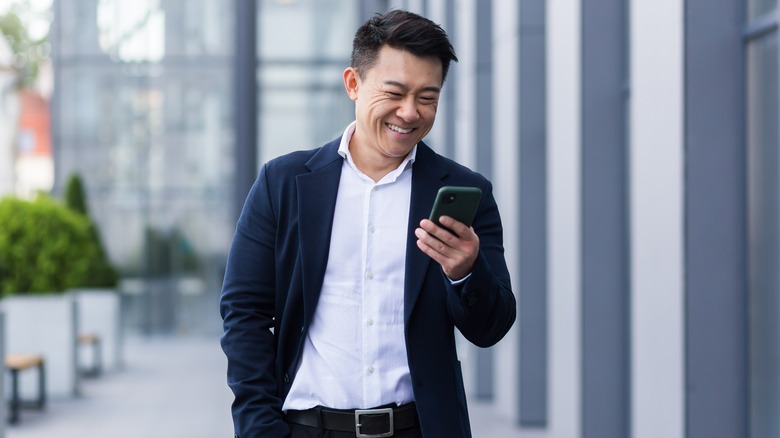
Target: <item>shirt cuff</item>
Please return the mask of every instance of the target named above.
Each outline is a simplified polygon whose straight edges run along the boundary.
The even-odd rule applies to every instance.
[[[472,274],[470,273],[467,275],[459,280],[453,280],[448,277],[446,278],[450,281],[451,285],[459,285],[466,281]]]

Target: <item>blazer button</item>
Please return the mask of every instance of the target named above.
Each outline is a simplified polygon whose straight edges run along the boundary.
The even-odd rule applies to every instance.
[[[289,376],[288,374],[284,374],[283,378],[284,382],[285,383],[289,383],[290,379],[289,380]]]

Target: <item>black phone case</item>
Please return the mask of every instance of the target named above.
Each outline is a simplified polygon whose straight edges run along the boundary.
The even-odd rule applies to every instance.
[[[439,222],[438,218],[444,215],[451,217],[468,226],[471,226],[481,199],[482,193],[481,189],[475,187],[445,186],[438,191],[429,219],[438,225],[443,227]]]

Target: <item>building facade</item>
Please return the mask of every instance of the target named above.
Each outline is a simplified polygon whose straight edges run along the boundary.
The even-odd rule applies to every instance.
[[[18,75],[14,65],[14,55],[10,46],[4,35],[0,34],[0,196],[10,195],[14,193],[15,170],[14,165],[16,157],[15,151],[16,129],[16,123],[18,118],[19,108],[18,96],[16,92],[16,87]]]
[[[226,3],[203,0],[85,0],[55,1],[55,66],[54,139],[58,188],[72,171],[84,173],[91,205],[112,256],[133,279],[125,284],[130,323],[147,330],[218,330],[216,300],[235,218],[260,164],[287,151],[315,147],[338,135],[353,116],[341,82],[355,28],[375,12],[394,7],[410,9],[441,23],[453,40],[460,62],[452,66],[429,144],[492,179],[505,228],[505,247],[519,306],[517,325],[497,347],[483,351],[463,343],[460,352],[470,396],[523,437],[580,438],[780,437],[780,197],[778,114],[778,9],[776,0],[667,0],[652,2],[637,0],[376,0],[236,0]]]

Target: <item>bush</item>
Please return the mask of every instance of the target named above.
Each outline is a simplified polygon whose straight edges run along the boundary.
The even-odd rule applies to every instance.
[[[99,251],[90,234],[90,224],[88,219],[49,198],[42,196],[32,202],[13,198],[0,199],[0,292],[4,295],[15,293],[23,294],[54,293],[81,286],[88,281],[91,263]]]
[[[65,205],[72,210],[85,216],[89,216],[88,210],[85,197],[84,188],[82,180],[78,174],[74,174],[69,177],[66,185],[65,198]]]
[[[92,240],[98,251],[90,262],[89,267],[89,271],[84,283],[77,286],[82,287],[112,288],[117,285],[119,276],[116,270],[109,260],[102,244],[99,230],[90,217],[83,182],[78,174],[72,174],[69,179],[66,186],[65,201],[66,206],[73,211],[83,216],[89,223],[89,233]]]

